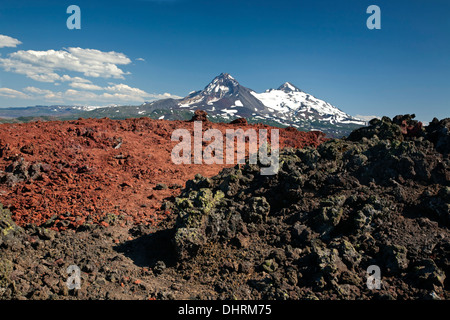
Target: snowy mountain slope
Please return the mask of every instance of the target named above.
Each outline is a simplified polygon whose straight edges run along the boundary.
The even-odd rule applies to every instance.
[[[333,124],[337,123],[346,124],[364,125],[365,121],[352,117],[334,106],[309,94],[302,91],[289,82],[286,82],[277,89],[270,89],[263,93],[252,92],[252,94],[266,106],[271,112],[275,112],[281,114],[280,118],[286,118],[291,121],[314,120],[329,122]]]

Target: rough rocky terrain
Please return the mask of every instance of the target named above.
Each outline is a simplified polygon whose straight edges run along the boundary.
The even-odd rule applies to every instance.
[[[169,121],[141,118],[122,120],[98,119],[82,119],[71,121],[36,122],[25,124],[0,124],[0,203],[12,212],[14,220],[20,225],[33,223],[59,230],[77,227],[85,223],[102,223],[106,225],[117,216],[122,215],[139,223],[155,223],[159,218],[155,211],[161,207],[161,200],[179,192],[187,180],[191,179],[198,173],[207,176],[216,175],[225,165],[177,165],[171,162],[171,151],[178,141],[171,141],[172,132],[176,129],[184,128],[193,131],[193,123],[186,121]],[[323,141],[323,135],[319,132],[306,133],[289,128],[280,130],[280,146],[302,147],[310,145],[316,146]],[[250,125],[246,123],[228,124],[217,124],[204,121],[202,129],[216,128],[225,133],[225,129],[271,129],[264,125]],[[207,120],[205,114],[198,120]]]
[[[283,150],[280,155],[280,170],[275,176],[260,176],[260,165],[244,165],[231,167],[209,174],[194,170],[209,166],[188,167],[184,178],[191,178],[176,192],[162,194],[153,211],[154,223],[143,223],[132,214],[109,215],[107,223],[95,220],[56,231],[59,222],[38,224],[17,215],[18,211],[2,209],[0,219],[1,242],[0,277],[0,296],[4,299],[297,299],[449,299],[450,269],[450,177],[449,164],[450,142],[450,119],[434,120],[426,127],[413,119],[413,114],[372,120],[369,126],[356,130],[347,139],[335,139],[301,149],[295,146]],[[81,268],[81,290],[68,290],[65,282],[68,277],[67,267],[74,264]],[[381,288],[372,290],[367,287],[367,267],[377,265],[381,272]],[[105,187],[118,204],[127,196]],[[168,172],[157,183],[167,183]],[[149,190],[157,187],[154,180]]]

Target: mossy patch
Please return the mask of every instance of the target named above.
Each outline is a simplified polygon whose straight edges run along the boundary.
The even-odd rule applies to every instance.
[[[16,231],[20,229],[12,219],[11,217],[11,213],[8,209],[4,209],[2,204],[0,204],[0,236],[7,236],[12,232]]]

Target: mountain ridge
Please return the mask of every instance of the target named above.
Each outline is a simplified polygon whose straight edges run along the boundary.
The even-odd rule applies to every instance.
[[[351,116],[334,106],[303,91],[290,82],[285,82],[276,89],[269,89],[262,93],[258,93],[242,85],[228,73],[222,73],[217,76],[202,90],[192,92],[184,98],[177,100],[171,100],[172,106],[167,107],[160,101],[151,102],[143,106],[156,110],[155,105],[157,104],[164,119],[172,119],[172,115],[161,110],[167,109],[188,111],[192,113],[198,109],[206,111],[212,121],[229,121],[239,118],[245,118],[250,122],[263,122],[271,125],[286,126],[292,126],[302,130],[320,130],[332,136],[346,135],[357,127],[365,125],[365,121]],[[173,101],[178,101],[178,106],[173,106]]]
[[[242,85],[228,73],[222,73],[217,76],[201,90],[193,91],[183,98],[178,99],[170,98],[157,100],[139,105],[129,105],[101,107],[77,106],[66,106],[32,107],[24,110],[23,114],[11,108],[7,110],[0,111],[0,116],[4,121],[8,121],[6,114],[11,113],[10,118],[28,117],[22,121],[32,120],[36,117],[43,117],[43,120],[57,118],[63,120],[78,118],[100,118],[123,119],[135,117],[149,117],[154,119],[177,120],[189,120],[197,109],[206,111],[211,122],[229,122],[238,118],[246,118],[249,123],[263,123],[269,125],[281,127],[291,126],[304,131],[316,130],[325,132],[329,137],[338,137],[347,135],[356,128],[366,125],[366,121],[351,116],[333,105],[305,92],[290,82],[285,82],[276,89],[268,89],[261,93],[255,91]]]

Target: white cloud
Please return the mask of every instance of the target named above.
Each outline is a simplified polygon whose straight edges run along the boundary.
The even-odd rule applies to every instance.
[[[86,90],[102,90],[104,89],[100,86],[90,83],[77,82],[73,82],[69,84],[72,88]]]
[[[65,82],[70,88],[66,90],[61,89],[57,91],[42,89],[32,86],[24,88],[23,92],[7,88],[1,88],[0,96],[10,98],[16,98],[33,99],[41,101],[74,104],[95,104],[99,103],[118,104],[130,104],[166,98],[182,98],[167,93],[161,94],[152,94],[140,89],[121,83],[117,84],[111,83],[104,87],[93,83],[89,80],[83,77],[72,75],[75,71],[86,77],[113,79],[123,79],[128,73],[119,68],[119,66],[130,64],[131,60],[124,54],[115,51],[105,52],[94,49],[85,49],[77,47],[71,47],[60,50],[39,51],[35,50],[21,50],[11,53],[5,58],[0,57],[0,67],[7,71],[24,75],[36,81],[51,83],[58,87]],[[138,58],[139,61],[146,61],[142,58]],[[0,45],[7,43],[0,41]]]
[[[0,96],[6,97],[9,98],[26,98],[24,99],[31,98],[26,94],[24,93],[13,89],[7,88],[0,88]]]
[[[133,88],[125,84],[118,84],[103,88],[107,91],[115,92],[123,94],[133,95],[142,97],[149,96],[149,94],[142,90],[137,88]]]
[[[15,47],[18,45],[22,44],[22,42],[14,38],[4,35],[0,35],[0,48],[7,47]]]
[[[140,103],[145,102],[146,98],[150,98],[153,96],[148,94],[143,95],[139,95],[127,93],[114,92],[110,93],[108,92],[98,93],[79,90],[70,89],[65,91],[62,95],[63,99],[73,102],[78,103],[89,103],[87,104],[98,103],[118,104],[122,103],[125,104]]]
[[[84,76],[95,77],[124,79],[124,75],[128,74],[121,69],[116,65],[125,65],[131,63],[131,60],[122,53],[112,52],[104,52],[94,49],[70,48],[64,50],[49,50],[45,51],[27,50],[19,50],[8,55],[8,58],[0,58],[0,67],[2,67],[7,71],[23,74],[32,79],[37,81],[44,82],[66,81],[65,77],[71,78],[67,75],[60,76],[57,72],[62,71],[69,71],[82,73]]]
[[[108,52],[103,52],[99,50],[93,49],[85,49],[77,47],[71,47],[66,50],[71,53],[74,57],[76,57],[82,61],[89,61],[95,63],[106,63],[117,64],[121,65],[126,64],[124,65],[131,63],[131,61],[125,54],[112,51]]]
[[[145,59],[143,58],[136,58],[137,61],[143,61],[144,63]]]
[[[71,77],[67,75],[63,75],[59,80],[62,81],[66,81],[82,83],[93,83],[89,80],[84,78],[78,77]]]
[[[42,89],[31,86],[24,88],[23,92],[7,88],[0,88],[0,96],[11,98],[33,99],[37,100],[41,99],[48,102],[55,103],[55,102],[69,104],[94,104],[98,103],[111,104],[126,104],[141,103],[152,100],[172,97],[173,98],[181,98],[167,93],[161,94],[150,94],[140,89],[131,87],[124,84],[111,85],[104,88],[88,83],[84,83],[87,86],[85,90],[68,89],[65,91],[54,91],[47,89]],[[73,82],[70,84],[73,88],[75,86],[84,87],[82,82]],[[106,91],[97,93],[88,90],[93,90],[94,86],[96,91],[97,89]]]
[[[13,72],[25,75],[30,78],[37,81],[42,82],[53,82],[57,80],[60,80],[60,76],[48,68],[43,67],[34,65],[20,61],[8,58],[0,58],[0,66],[2,67],[7,71]]]
[[[42,89],[30,86],[23,89],[25,91],[34,94],[40,94],[38,95],[52,93],[52,91],[50,90]]]
[[[55,92],[51,90],[37,88],[30,86],[32,87],[27,87],[22,90],[25,91],[30,95],[30,98],[41,98],[46,100],[50,102],[63,102],[63,96],[62,92]]]

